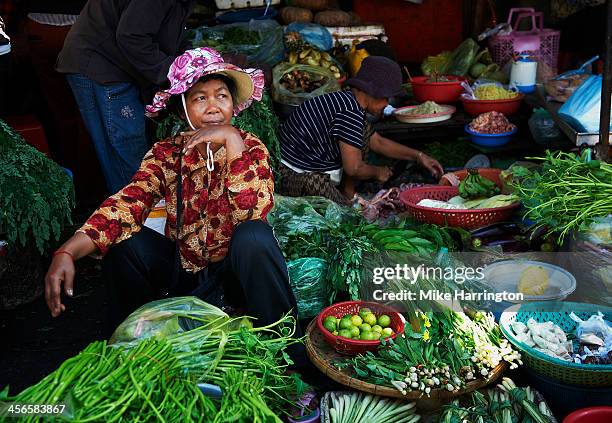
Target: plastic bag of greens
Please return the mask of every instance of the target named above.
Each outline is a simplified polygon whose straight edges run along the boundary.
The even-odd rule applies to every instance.
[[[331,34],[328,29],[320,25],[312,23],[293,22],[287,26],[285,32],[298,32],[304,41],[322,51],[329,51],[333,46],[333,39]]]
[[[203,301],[196,297],[190,296],[188,297],[178,297],[159,300],[145,304],[128,316],[117,328],[110,339],[109,344],[116,344],[127,343],[153,337],[157,339],[163,339],[169,336],[207,324],[211,329],[220,328],[230,321],[230,316],[218,308]]]
[[[275,20],[252,20],[248,22],[242,22],[231,24],[197,28],[189,33],[194,47],[210,47],[224,53],[241,54],[246,55],[248,63],[263,63],[273,66],[282,60],[284,54],[283,29]]]
[[[452,54],[446,70],[447,75],[463,76],[467,74],[475,59],[478,53],[479,47],[477,43],[472,39],[468,38],[460,44]]]
[[[353,209],[341,206],[334,202],[323,197],[290,197],[282,196],[277,194],[274,201],[275,205],[272,211],[268,214],[267,219],[269,223],[274,229],[276,235],[279,239],[288,235],[299,234],[309,235],[315,232],[339,226],[343,222],[355,217],[357,214]]]
[[[290,65],[289,63],[283,62],[274,67],[272,76],[273,80],[272,91],[273,98],[276,102],[288,105],[298,105],[311,98],[324,94],[340,90],[340,86],[332,73],[325,68],[299,64]]]
[[[328,264],[325,260],[318,258],[302,258],[287,262],[290,284],[297,301],[298,311],[298,315],[300,319],[315,317],[322,309],[328,305],[326,292],[325,277],[328,268]]]

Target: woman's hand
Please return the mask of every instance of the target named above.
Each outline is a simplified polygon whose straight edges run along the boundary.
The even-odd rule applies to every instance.
[[[392,175],[392,170],[391,168],[382,166],[384,167],[377,167],[377,173],[376,178],[379,182],[383,183],[387,182]]]
[[[195,147],[197,148],[202,156],[206,158],[206,144],[211,142],[211,149],[215,152],[222,146],[228,147],[228,157],[230,147],[237,147],[241,146],[244,150],[244,144],[241,136],[237,129],[230,125],[208,125],[200,129],[193,131],[183,132],[180,134],[190,138],[185,145],[183,151],[185,155],[189,155]]]
[[[438,180],[444,173],[443,168],[440,163],[436,160],[430,157],[422,152],[419,152],[417,156],[417,163],[421,166],[426,169]]]
[[[53,317],[57,317],[61,312],[65,311],[65,305],[61,303],[61,289],[63,284],[66,295],[73,296],[73,285],[75,273],[75,267],[71,255],[62,253],[56,255],[53,259],[45,278],[45,299],[48,307]]]

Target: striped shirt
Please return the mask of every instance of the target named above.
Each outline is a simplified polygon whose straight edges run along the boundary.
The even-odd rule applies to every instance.
[[[359,149],[364,148],[365,110],[361,108],[354,95],[351,91],[337,91],[312,98],[303,103],[300,107],[293,111],[288,120],[280,127],[281,159],[293,166],[306,171],[326,172],[342,168],[342,160],[338,141],[344,142]]]

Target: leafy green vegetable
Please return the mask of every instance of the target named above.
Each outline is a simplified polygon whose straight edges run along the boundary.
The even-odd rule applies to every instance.
[[[59,238],[62,228],[71,223],[71,212],[75,205],[74,191],[72,182],[67,174],[60,166],[26,143],[21,137],[0,118],[0,234],[5,234],[11,248],[33,246],[42,254],[51,242]]]
[[[468,38],[461,43],[453,52],[445,73],[450,75],[461,76],[466,75],[475,61],[479,48],[478,44],[472,39]]]
[[[560,152],[552,153],[548,151],[545,158],[530,158],[543,162],[540,170],[531,170],[521,167],[513,167],[513,175],[521,180],[512,183],[515,193],[521,200],[526,210],[525,217],[535,221],[538,227],[548,227],[548,234],[559,232],[558,244],[562,243],[564,238],[572,231],[586,231],[595,218],[606,216],[612,212],[612,165],[595,160],[587,161],[586,151],[579,157],[571,153]]]
[[[255,46],[261,44],[261,38],[258,32],[254,31],[250,31],[239,27],[232,27],[221,33],[214,33],[196,43],[196,47],[209,47],[222,52],[242,52],[242,47],[240,51],[236,50],[237,46]]]

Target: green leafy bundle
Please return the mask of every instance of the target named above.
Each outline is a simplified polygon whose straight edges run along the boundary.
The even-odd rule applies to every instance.
[[[518,195],[526,210],[525,217],[534,221],[538,227],[548,227],[548,234],[559,233],[559,244],[572,231],[586,231],[594,218],[607,216],[612,213],[612,165],[595,160],[588,161],[586,151],[579,157],[571,153],[559,152],[554,153],[548,152],[544,158],[530,158],[543,162],[540,170],[531,170],[519,166],[513,167],[513,177],[521,179],[512,183],[516,195]]]
[[[5,233],[7,240],[12,247],[20,246],[25,247],[33,244],[42,255],[51,241],[57,240],[64,226],[71,223],[71,212],[75,205],[73,185],[69,177],[61,167],[34,148],[30,146],[13,130],[4,121],[0,120],[0,234]]]

